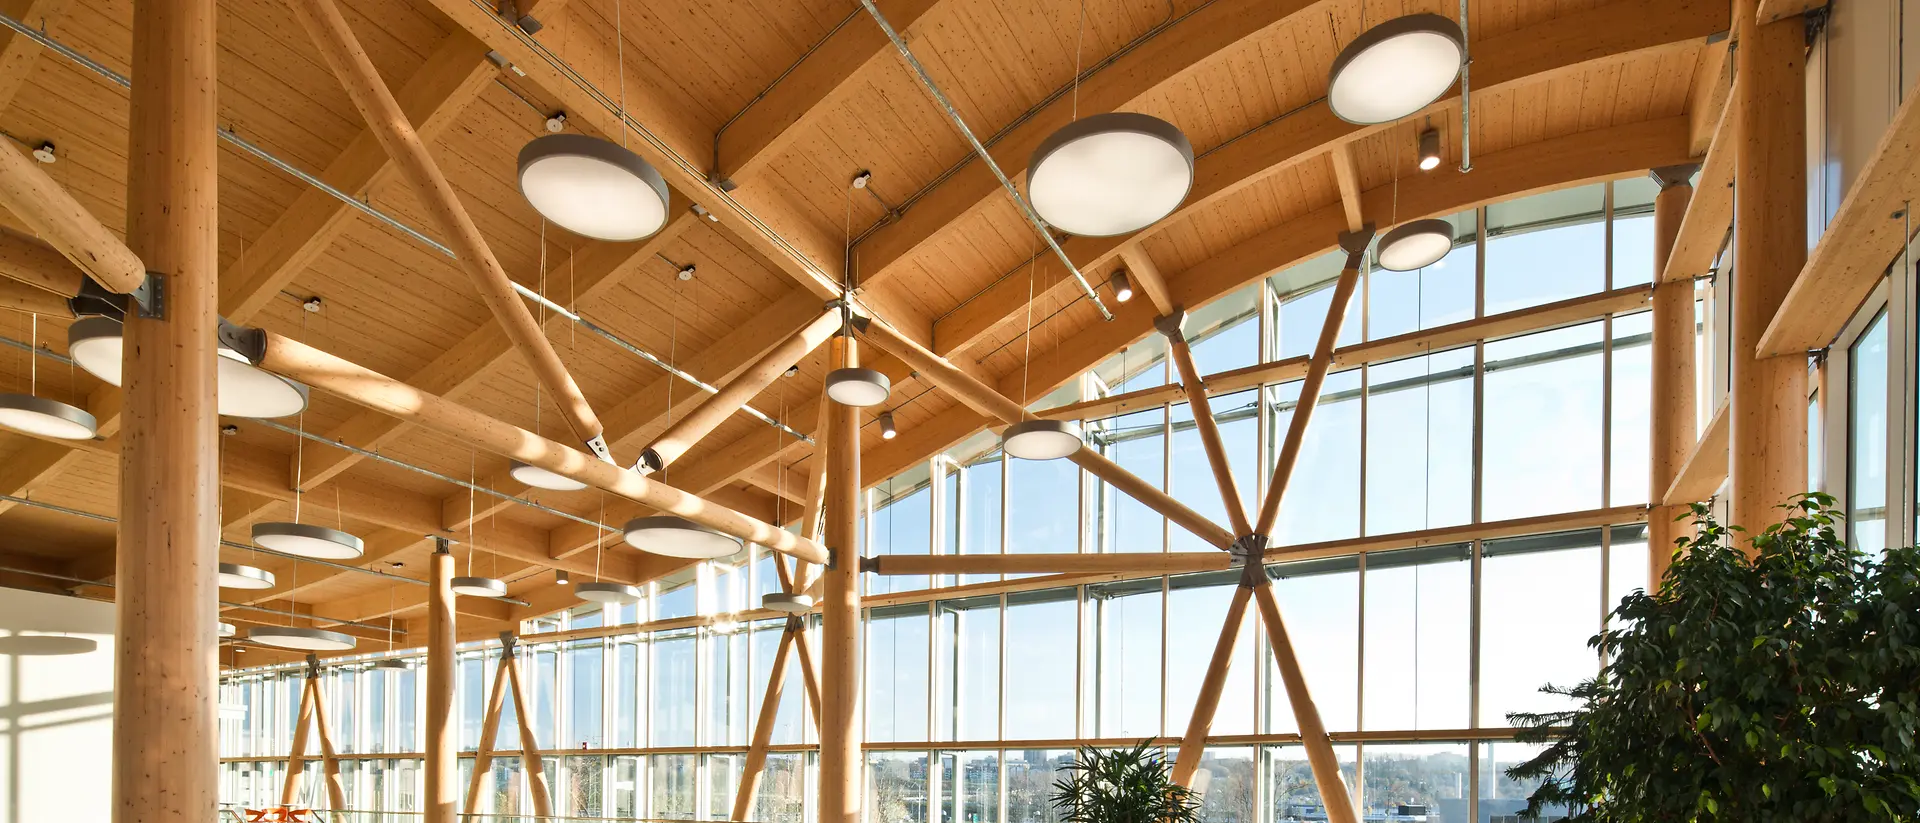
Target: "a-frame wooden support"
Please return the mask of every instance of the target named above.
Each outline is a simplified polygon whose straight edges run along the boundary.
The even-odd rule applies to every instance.
[[[522,770],[532,797],[536,818],[547,818],[552,816],[551,801],[537,739],[529,718],[531,704],[517,665],[517,639],[513,632],[501,632],[502,652],[484,714],[463,810],[472,815],[495,751],[494,744],[507,688],[513,689],[522,760]]]
[[[329,729],[324,694],[319,682],[320,666],[317,656],[309,654],[287,767],[282,789],[281,807],[290,807],[297,798],[300,778],[304,770],[310,721],[318,736],[322,754],[324,779],[331,809],[342,810],[347,808],[336,749]]]
[[[807,689],[813,720],[817,728],[820,721],[820,703],[818,678],[808,646],[806,619],[796,614],[788,619],[770,668],[768,683],[756,722],[753,739],[744,764],[730,820],[745,821],[763,775],[772,733],[783,696],[789,655],[797,655],[803,670],[803,681]],[[799,593],[805,576],[804,564],[790,572],[783,556],[773,555],[782,589],[789,594]],[[817,508],[811,505],[813,491],[823,488],[825,472],[824,442],[817,444],[816,460],[810,482],[808,511],[813,515],[819,514]],[[818,539],[818,516],[808,516],[802,527],[811,539]]]

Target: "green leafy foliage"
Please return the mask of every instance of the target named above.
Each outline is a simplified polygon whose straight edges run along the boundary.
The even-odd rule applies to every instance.
[[[1524,814],[1536,817],[1554,805],[1574,810],[1570,820],[1615,823],[1667,821],[1739,821],[1743,823],[1920,820],[1920,751],[1914,744],[1920,721],[1920,551],[1908,547],[1873,558],[1845,546],[1832,496],[1811,493],[1785,506],[1785,520],[1752,539],[1753,556],[1739,548],[1746,536],[1715,522],[1704,506],[1693,507],[1697,536],[1677,541],[1675,557],[1656,594],[1630,593],[1612,613],[1611,630],[1590,641],[1609,661],[1596,680],[1546,691],[1571,696],[1576,708],[1561,712],[1508,715],[1522,741],[1548,744],[1538,757],[1507,771],[1515,779],[1542,779]]]
[[[1081,748],[1073,764],[1063,767],[1067,774],[1056,782],[1052,802],[1062,823],[1198,823],[1200,804],[1189,789],[1174,782],[1171,776],[1171,767],[1159,750],[1152,748],[1153,740],[1149,739],[1130,749],[1102,750],[1091,747]]]

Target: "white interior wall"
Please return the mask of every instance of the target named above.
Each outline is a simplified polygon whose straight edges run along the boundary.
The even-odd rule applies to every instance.
[[[113,604],[0,587],[0,823],[106,823],[110,819],[111,753],[113,714],[115,613]],[[67,639],[95,642],[93,650],[75,654],[50,654],[45,646],[71,644]]]

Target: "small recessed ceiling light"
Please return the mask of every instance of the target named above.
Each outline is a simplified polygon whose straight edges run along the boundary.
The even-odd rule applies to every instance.
[[[672,557],[694,559],[709,559],[729,556],[738,552],[743,542],[732,536],[697,524],[685,518],[671,515],[658,515],[630,520],[624,527],[624,540],[633,547],[644,552]]]
[[[8,393],[0,395],[0,426],[32,435],[68,440],[91,440],[97,434],[97,423],[93,415],[70,404],[26,394]]]
[[[290,626],[258,626],[249,630],[247,640],[275,647],[306,651],[340,651],[354,649],[357,643],[355,638],[347,634],[315,628]]]
[[[1079,450],[1083,444],[1079,427],[1070,421],[1037,419],[1026,421],[1009,426],[1002,434],[1002,448],[1011,456],[1029,460],[1049,460],[1070,456]]]
[[[857,367],[846,367],[833,370],[827,376],[825,382],[825,392],[832,400],[843,405],[859,407],[870,407],[884,402],[890,394],[890,381],[885,374],[873,369]]]
[[[364,542],[359,538],[346,532],[315,525],[286,522],[263,522],[252,526],[252,537],[255,543],[267,549],[308,558],[328,560],[346,560],[360,557],[364,550]]]
[[[1365,125],[1384,123],[1414,114],[1438,99],[1454,82],[1466,60],[1465,40],[1457,23],[1438,14],[1424,13],[1394,18],[1369,29],[1345,47],[1331,66],[1327,102],[1334,114],[1347,122]]]
[[[575,491],[587,488],[587,484],[533,465],[516,460],[511,463],[509,474],[517,481],[534,488],[558,491]]]
[[[1380,239],[1377,251],[1377,261],[1381,268],[1391,271],[1412,271],[1438,262],[1450,252],[1453,240],[1453,228],[1445,219],[1432,218],[1409,222],[1390,231]]]
[[[459,576],[451,579],[451,589],[456,594],[465,596],[488,597],[502,597],[506,595],[506,585],[503,581],[492,578],[473,576]]]
[[[605,241],[634,241],[657,233],[666,223],[670,195],[664,179],[651,165],[628,149],[606,140],[577,133],[554,133],[530,141],[519,153],[519,186],[525,197],[543,217],[578,235]]]
[[[1127,234],[1145,228],[1172,213],[1189,193],[1194,179],[1194,154],[1190,142],[1178,128],[1163,120],[1141,113],[1113,112],[1081,118],[1053,133],[1037,147],[1029,163],[1028,186],[1033,208],[1047,224],[1075,235],[1101,237]]]
[[[275,577],[271,572],[252,566],[223,562],[218,564],[217,580],[220,588],[260,590],[271,588],[275,583]]]

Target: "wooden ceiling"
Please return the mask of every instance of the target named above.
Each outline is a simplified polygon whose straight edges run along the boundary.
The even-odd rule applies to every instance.
[[[518,0],[545,28],[525,38],[491,13],[493,0],[339,0],[376,65],[422,133],[508,274],[616,334],[718,385],[818,314],[847,263],[870,310],[987,382],[1018,394],[1030,260],[1045,247],[860,7],[849,0]],[[1063,245],[1096,284],[1129,252],[1146,255],[1192,308],[1332,245],[1351,208],[1382,225],[1531,191],[1637,173],[1704,153],[1727,89],[1725,0],[1474,0],[1470,11],[1472,172],[1457,171],[1462,150],[1459,87],[1423,115],[1388,127],[1356,127],[1334,119],[1323,104],[1328,68],[1341,46],[1377,21],[1424,11],[1457,16],[1453,0],[892,0],[879,5],[1010,176],[1021,177],[1033,146],[1073,116],[1116,110],[1152,113],[1181,127],[1195,145],[1199,182],[1179,213],[1131,238],[1070,238]],[[220,159],[221,311],[564,441],[567,427],[453,259],[225,142]],[[245,542],[252,521],[292,518],[339,522],[369,539],[368,564],[417,576],[429,549],[423,535],[447,533],[479,549],[475,570],[514,579],[513,592],[535,604],[462,603],[476,635],[563,604],[545,568],[592,571],[594,528],[246,420],[223,441],[228,540]],[[283,2],[224,0],[220,4],[220,126],[432,237],[435,229]],[[0,130],[24,146],[53,142],[60,160],[46,168],[109,227],[125,223],[127,93],[118,84],[11,32],[0,34]],[[568,129],[625,141],[664,172],[684,203],[700,204],[716,221],[679,209],[665,232],[639,244],[594,243],[545,225],[515,188],[515,153],[564,110]],[[38,392],[77,400],[108,422],[109,437],[76,448],[0,432],[0,493],[111,516],[117,507],[116,390],[41,359]],[[546,317],[547,334],[606,426],[618,460],[628,461],[703,394],[563,317]],[[741,413],[724,424],[665,475],[668,482],[767,520],[792,520],[812,447]],[[1104,321],[1048,254],[1031,268],[1035,329],[1029,392],[1040,395],[1152,330],[1146,300]],[[504,460],[316,391],[303,419],[277,421],[515,495]],[[986,421],[882,356],[903,436],[888,442],[867,425],[863,477],[878,481],[979,430]],[[0,501],[0,552],[8,564],[89,578],[111,576],[112,524]],[[252,560],[280,576],[248,600],[344,620],[409,615],[425,589],[273,558]],[[131,48],[130,0],[0,0],[0,9],[114,71],[126,72]],[[824,346],[752,405],[804,432],[813,431],[825,367]],[[529,499],[591,520],[633,517],[638,508],[596,493],[527,493]],[[0,313],[0,333],[65,353],[65,319]],[[610,549],[599,566],[614,579],[639,580],[675,565]],[[1449,162],[1423,175],[1413,167],[1417,131],[1438,128]],[[25,353],[0,348],[0,391],[24,391],[29,379]],[[863,192],[848,183],[862,169],[874,173]],[[621,105],[643,131],[619,129]]]

